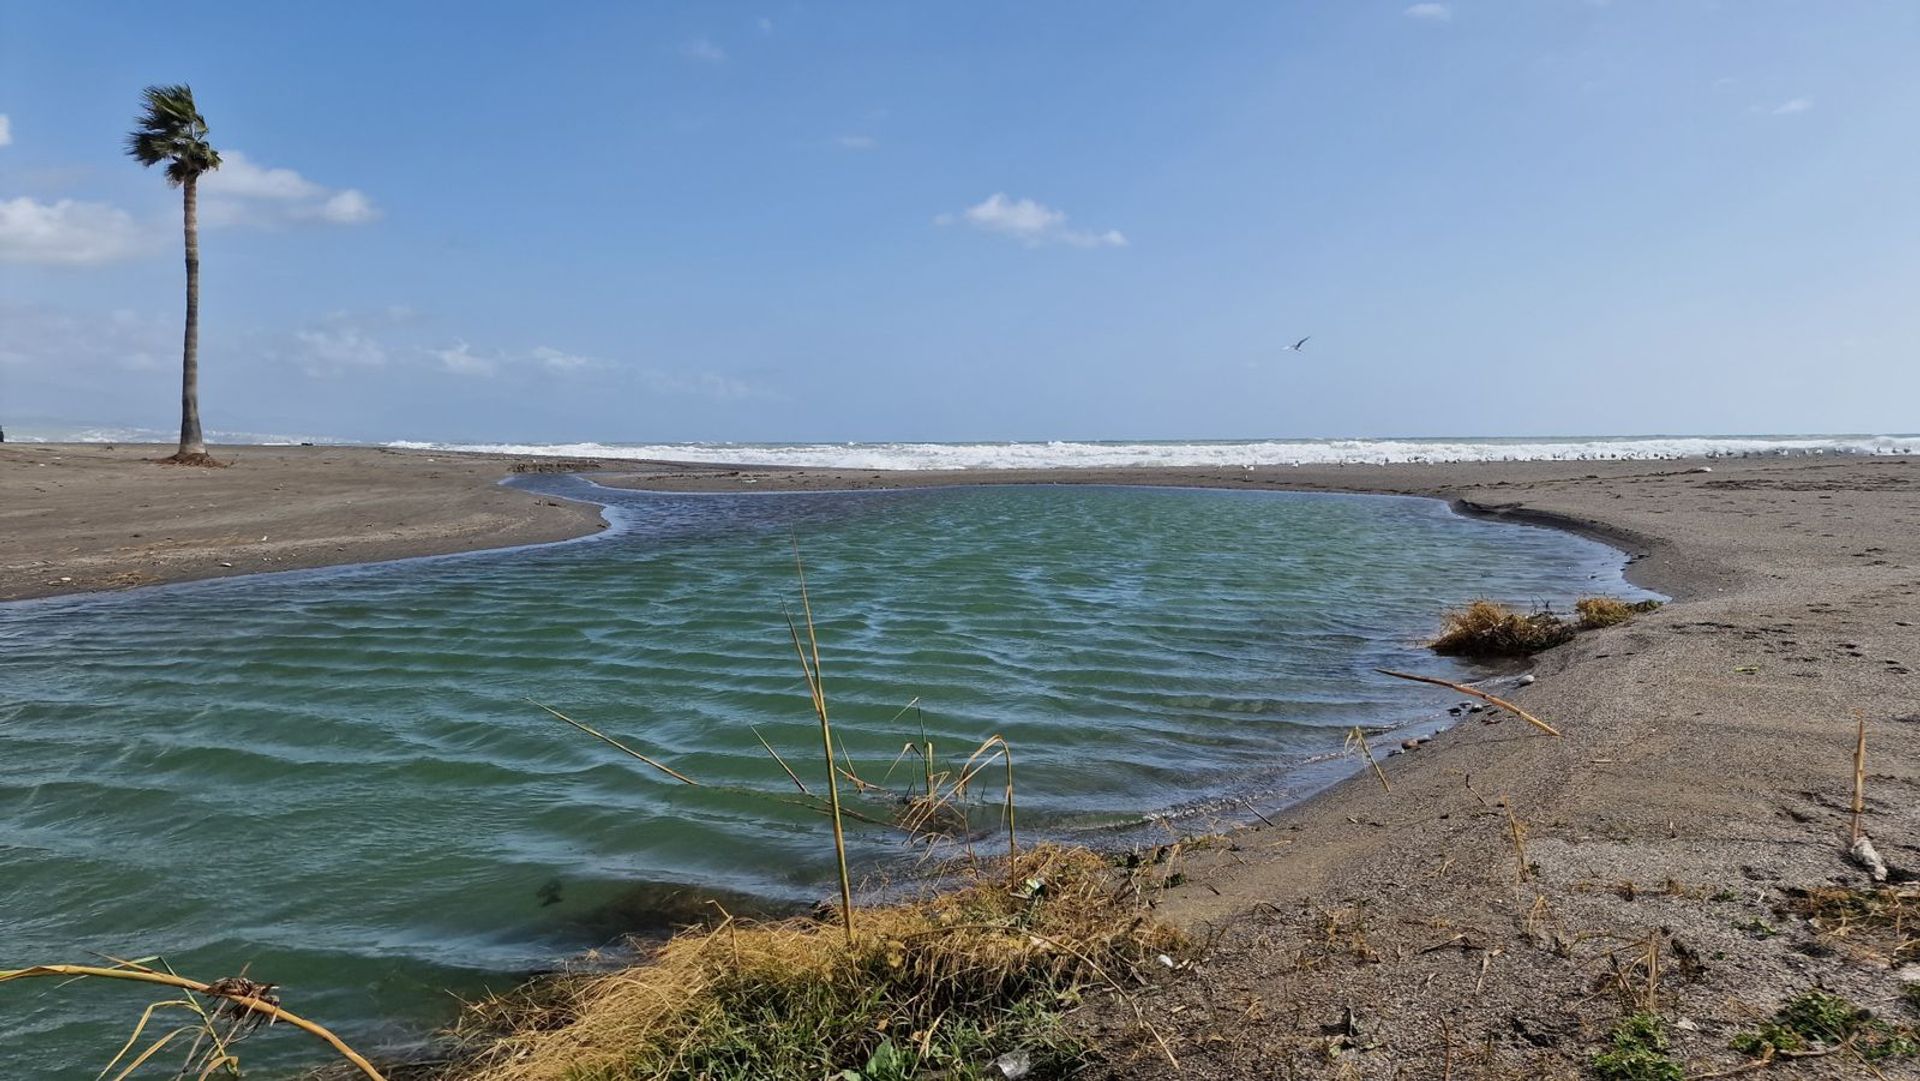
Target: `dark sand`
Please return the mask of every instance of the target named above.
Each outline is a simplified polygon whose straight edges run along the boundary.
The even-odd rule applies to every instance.
[[[1554,522],[1611,540],[1636,557],[1631,577],[1678,602],[1540,656],[1536,683],[1510,695],[1567,734],[1554,740],[1508,716],[1491,725],[1473,716],[1418,749],[1383,761],[1393,792],[1364,774],[1224,839],[1186,845],[1171,865],[1187,879],[1161,896],[1162,912],[1216,941],[1190,975],[1138,1000],[1183,1060],[1182,1078],[1584,1078],[1591,1054],[1628,1005],[1614,968],[1645,998],[1646,972],[1634,967],[1652,940],[1661,958],[1654,1004],[1676,1027],[1675,1050],[1695,1074],[1739,1064],[1726,1042],[1794,993],[1818,983],[1896,1019],[1902,980],[1870,935],[1825,938],[1783,909],[1794,889],[1865,880],[1844,857],[1855,714],[1868,720],[1868,831],[1895,868],[1920,869],[1920,465],[1902,457],[1789,460],[891,474],[624,464],[604,482],[671,490],[763,491],[984,482],[1103,482],[1390,492],[1441,496],[1494,513]],[[0,452],[1,596],[349,561],[566,537],[596,528],[592,511],[495,487],[511,460],[368,450],[235,448],[231,471],[171,470],[138,462],[132,450],[8,446]],[[1110,999],[1076,1015],[1105,1045],[1109,1064],[1082,1077],[1172,1077],[1152,1047],[1127,1034],[1130,1012]],[[1862,1065],[1833,1057],[1774,1063],[1766,1077],[1873,1077]],[[1350,1007],[1359,1045],[1330,1055]],[[1920,1077],[1910,1061],[1878,1064],[1881,1077]],[[1525,880],[1504,803],[1525,832]],[[1436,712],[1460,700],[1436,688]]]
[[[603,529],[597,507],[544,498],[498,485],[520,458],[404,453],[375,448],[238,446],[214,448],[226,470],[163,466],[149,460],[171,453],[171,447],[7,443],[0,453],[0,601],[268,571],[363,562],[561,540]],[[540,469],[556,463],[535,459]]]

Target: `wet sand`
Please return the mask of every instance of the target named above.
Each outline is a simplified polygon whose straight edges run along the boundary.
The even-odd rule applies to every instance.
[[[765,491],[998,482],[1160,484],[1387,492],[1444,497],[1472,511],[1560,525],[1610,540],[1633,556],[1632,579],[1677,598],[1670,606],[1539,656],[1535,682],[1510,696],[1566,733],[1554,740],[1512,719],[1471,715],[1430,742],[1383,760],[1391,793],[1366,774],[1209,841],[1186,844],[1169,865],[1185,878],[1158,898],[1161,912],[1214,943],[1190,975],[1138,999],[1184,1062],[1177,1076],[1129,1031],[1130,1011],[1110,1001],[1075,1015],[1105,1050],[1106,1065],[1082,1076],[1116,1078],[1423,1077],[1583,1077],[1607,1029],[1645,992],[1648,943],[1660,959],[1652,1004],[1672,1023],[1675,1054],[1695,1073],[1738,1065],[1727,1041],[1797,992],[1819,984],[1894,1019],[1904,978],[1864,936],[1824,937],[1786,909],[1796,889],[1866,880],[1844,857],[1856,715],[1866,718],[1869,747],[1866,828],[1896,870],[1920,869],[1920,461],[1900,457],[1715,461],[907,473],[608,463],[602,483],[675,491]],[[573,536],[598,527],[592,510],[497,487],[513,459],[339,448],[234,448],[231,471],[167,470],[138,460],[156,450],[6,446],[0,453],[0,597],[158,580],[364,560]],[[1838,1057],[1773,1063],[1768,1077],[1871,1077]],[[1461,700],[1436,689],[1436,713]],[[1892,1078],[1912,1064],[1879,1065]]]

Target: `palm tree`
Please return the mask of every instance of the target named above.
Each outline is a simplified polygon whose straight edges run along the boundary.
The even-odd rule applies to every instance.
[[[186,304],[183,349],[182,421],[179,450],[169,462],[197,465],[215,464],[207,453],[202,434],[198,405],[197,368],[199,263],[197,232],[197,180],[204,173],[220,168],[220,154],[207,142],[208,126],[196,107],[189,85],[168,86],[150,86],[143,91],[144,111],[127,137],[127,153],[147,168],[165,162],[168,185],[182,188],[186,279]]]

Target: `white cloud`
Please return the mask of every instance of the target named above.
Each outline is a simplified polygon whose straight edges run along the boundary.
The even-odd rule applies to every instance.
[[[1404,9],[1404,15],[1413,19],[1432,22],[1446,22],[1452,19],[1452,10],[1448,4],[1428,2],[1414,4]]]
[[[1772,115],[1780,116],[1800,114],[1808,111],[1814,106],[1811,99],[1800,97],[1785,102],[1772,110]]]
[[[1056,243],[1082,247],[1125,247],[1129,243],[1123,234],[1113,229],[1100,232],[1073,229],[1068,226],[1065,212],[1051,208],[1030,199],[1012,199],[1004,193],[996,192],[980,203],[965,209],[960,215],[942,214],[935,218],[936,224],[946,225],[961,222],[975,229],[1010,237],[1030,247]]]
[[[723,62],[728,58],[726,52],[707,38],[696,38],[685,42],[680,47],[680,52],[684,57],[698,62],[716,64]]]
[[[239,150],[223,151],[221,168],[204,176],[199,185],[204,196],[203,215],[209,226],[244,225],[270,226],[298,221],[320,221],[335,224],[360,224],[376,219],[380,214],[366,194],[356,189],[332,189],[308,179],[293,169],[261,166]]]
[[[761,17],[756,22],[756,26],[760,33],[770,35],[774,32],[775,24],[771,18]]]
[[[879,141],[873,136],[861,134],[844,134],[834,138],[835,144],[844,149],[858,151],[865,151],[875,149]]]
[[[295,358],[309,375],[325,376],[356,368],[380,367],[386,363],[388,356],[386,348],[353,325],[298,330],[294,335],[296,346]]]
[[[532,350],[532,359],[551,371],[560,372],[575,371],[585,368],[596,366],[600,363],[592,358],[580,355],[568,353],[548,346],[540,346]]]
[[[0,147],[9,146],[13,142],[9,115],[0,113]]]
[[[498,365],[495,360],[473,354],[469,345],[462,340],[447,349],[428,349],[429,355],[437,359],[447,372],[465,377],[490,377]]]
[[[331,196],[317,209],[316,216],[328,222],[340,224],[358,224],[373,220],[378,217],[378,212],[363,193],[354,189],[346,189]]]
[[[151,245],[153,234],[135,221],[129,213],[107,204],[83,202],[66,199],[47,204],[24,196],[0,201],[0,261],[66,265],[90,265],[130,258],[144,253]]]

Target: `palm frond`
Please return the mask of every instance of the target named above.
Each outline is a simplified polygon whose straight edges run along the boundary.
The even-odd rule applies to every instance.
[[[189,85],[149,86],[142,93],[144,110],[135,120],[135,127],[126,138],[126,153],[146,167],[167,163],[168,182],[177,186],[202,173],[220,168],[220,156],[208,141],[208,126],[196,106]]]

